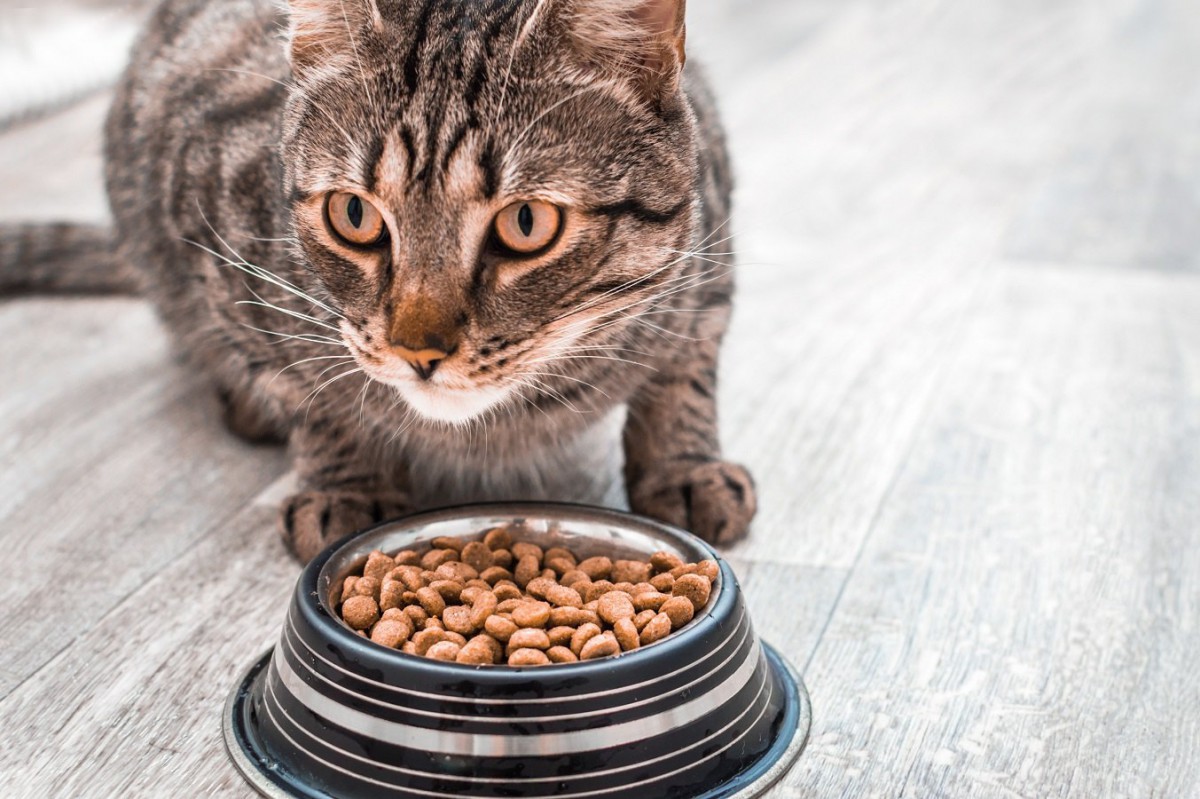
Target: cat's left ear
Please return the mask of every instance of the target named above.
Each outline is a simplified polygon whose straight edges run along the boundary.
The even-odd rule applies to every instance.
[[[359,41],[383,26],[376,0],[287,0],[289,24],[289,54],[294,69],[299,72],[311,69],[328,70],[348,66],[355,57]]]
[[[678,90],[681,72],[686,60],[685,46],[686,30],[685,20],[686,0],[566,0],[568,22],[574,46],[590,63],[603,70],[614,71],[633,82],[649,101],[659,102]]]

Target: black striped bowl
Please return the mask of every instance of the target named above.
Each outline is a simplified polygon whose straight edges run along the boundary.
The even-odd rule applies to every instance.
[[[640,517],[582,506],[515,504],[462,507],[422,514],[372,528],[328,549],[304,570],[294,594],[279,645],[252,666],[232,693],[225,714],[225,740],[235,765],[256,789],[268,797],[550,797],[627,799],[749,797],[762,792],[789,767],[806,742],[811,715],[805,690],[794,670],[755,635],[733,572],[724,562],[708,606],[689,625],[664,640],[616,657],[574,664],[519,668],[452,664],[401,654],[358,637],[335,617],[332,595],[374,548],[392,552],[442,536],[476,536],[499,524],[520,525],[522,537],[546,546],[567,545],[579,555],[642,556],[664,548],[692,562],[718,555],[691,534]]]

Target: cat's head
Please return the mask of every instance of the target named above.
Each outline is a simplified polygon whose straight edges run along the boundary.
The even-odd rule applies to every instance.
[[[407,403],[427,418],[456,423],[471,419],[553,374],[588,374],[587,348],[610,344],[652,298],[668,290],[694,240],[698,211],[696,121],[682,90],[684,0],[290,0],[290,48],[294,86],[289,101],[283,152],[297,238],[313,274],[342,313],[341,334],[368,376],[395,387]]]

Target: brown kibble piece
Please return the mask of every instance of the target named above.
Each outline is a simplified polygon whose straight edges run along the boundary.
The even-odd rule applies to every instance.
[[[634,583],[648,581],[651,575],[651,565],[643,561],[623,560],[616,560],[613,565],[612,573],[609,579],[615,583],[625,582]]]
[[[446,629],[464,635],[474,632],[475,626],[472,621],[471,609],[460,605],[446,608],[442,615],[443,623]]]
[[[443,630],[444,626],[440,617],[433,616],[426,619],[423,628],[426,629],[434,629]]]
[[[585,588],[582,594],[584,601],[589,603],[597,600],[606,593],[614,590],[613,584],[607,580],[602,579],[593,582]]]
[[[568,646],[576,628],[569,626],[559,626],[551,628],[547,633],[551,646]]]
[[[493,550],[493,565],[506,569],[511,570],[516,560],[512,554],[508,549]]]
[[[545,652],[537,649],[519,649],[510,654],[507,661],[508,665],[516,667],[521,666],[540,666],[547,665],[551,662]]]
[[[530,600],[522,595],[517,598],[504,600],[499,603],[496,610],[497,613],[510,613],[516,608]]]
[[[461,648],[456,660],[460,663],[472,665],[482,665],[495,664],[501,651],[495,640],[485,635],[480,635],[469,640],[466,645]]]
[[[631,618],[637,614],[633,602],[629,596],[621,592],[612,591],[600,597],[597,608],[601,620],[611,625],[621,618]]]
[[[652,567],[658,572],[668,572],[680,566],[684,565],[684,561],[676,555],[665,551],[658,551],[653,554],[649,560]]]
[[[519,561],[528,556],[534,557],[538,563],[538,568],[540,569],[544,554],[542,548],[535,544],[528,542],[517,542],[508,547],[514,557]]]
[[[461,539],[447,536],[433,538],[429,545],[434,549],[452,550],[457,553],[461,552],[463,547],[463,543]]]
[[[416,592],[418,600],[425,611],[432,617],[436,617],[440,616],[446,607],[445,601],[440,593],[434,588],[427,586]]]
[[[670,571],[670,574],[677,580],[681,577],[687,574],[692,574],[697,572],[699,567],[695,564],[685,564]]]
[[[669,595],[660,593],[656,591],[650,591],[652,592],[639,594],[633,597],[633,603],[637,611],[652,610],[658,610],[670,599]]]
[[[456,580],[465,584],[467,581],[479,578],[479,573],[469,565],[463,562],[455,560],[445,563],[438,567],[437,574],[444,579]]]
[[[491,550],[509,550],[513,543],[512,536],[506,528],[500,527],[493,529],[486,533],[483,539],[483,543]]]
[[[424,656],[434,644],[447,640],[447,632],[439,628],[423,630],[412,636],[410,640],[415,644],[417,654]]]
[[[404,613],[410,617],[416,626],[421,626],[428,618],[428,614],[423,608],[418,605],[410,605],[404,608]]]
[[[581,660],[587,660],[607,657],[620,653],[621,647],[612,632],[605,632],[592,638],[582,647],[579,656]]]
[[[657,615],[657,612],[653,610],[648,610],[638,613],[633,620],[637,629],[640,631]]]
[[[345,578],[343,582],[342,592],[338,600],[339,603],[343,602],[352,596],[356,595],[354,591],[355,586],[360,577],[352,575]]]
[[[486,632],[494,638],[501,642],[507,642],[511,637],[515,633],[520,629],[516,623],[509,619],[496,615],[492,615],[487,618],[484,625]]]
[[[547,650],[545,654],[552,663],[569,663],[578,661],[578,657],[567,646],[555,646]]]
[[[633,620],[629,618],[624,618],[617,621],[613,628],[613,632],[616,639],[623,651],[629,651],[638,648],[640,644],[639,636],[639,632]]]
[[[493,591],[501,602],[508,601],[521,598],[523,596],[521,590],[513,583],[506,581],[501,581],[494,586]]]
[[[573,569],[563,574],[559,581],[563,586],[574,587],[578,583],[584,584],[592,582],[587,574],[577,569]]]
[[[406,614],[402,608],[391,608],[383,610],[381,620],[390,620],[400,618],[407,620],[411,625],[413,620]]]
[[[545,562],[545,566],[554,572],[556,576],[560,577],[571,571],[575,570],[576,565],[573,559],[558,557],[559,558],[547,559]]]
[[[467,641],[466,637],[461,634],[447,630],[445,632],[445,640],[449,640],[457,643],[460,647],[465,645]]]
[[[480,574],[481,578],[494,587],[500,580],[512,580],[513,575],[508,569],[497,566],[492,566],[483,570]]]
[[[486,621],[496,610],[499,604],[497,596],[493,593],[489,591],[479,592],[472,604],[470,612],[470,619],[473,626],[477,629],[483,627]]]
[[[372,597],[359,595],[349,598],[342,606],[342,617],[350,627],[356,630],[366,630],[379,620],[380,612],[378,605]]]
[[[554,584],[546,593],[545,598],[553,605],[557,607],[566,607],[581,608],[583,601],[579,593],[573,589],[565,586]]]
[[[414,592],[425,586],[426,582],[422,576],[422,571],[419,567],[413,566],[399,566],[388,575],[395,579],[400,580],[408,590]]]
[[[490,587],[483,588],[473,585],[469,585],[460,592],[459,601],[465,605],[472,606],[480,594],[484,592],[490,593]]]
[[[562,547],[551,547],[545,550],[544,557],[545,562],[557,559],[564,559],[568,560],[573,564],[577,563],[577,559],[573,552],[566,548]]]
[[[659,610],[670,618],[673,630],[677,630],[689,623],[694,617],[695,609],[690,599],[682,596],[673,596],[664,603]]]
[[[659,613],[641,630],[640,637],[640,643],[643,645],[648,645],[664,638],[671,633],[671,619],[664,613]]]
[[[514,633],[507,643],[508,653],[523,648],[532,648],[542,650],[548,649],[551,645],[548,635],[544,630],[535,628],[524,628]]]
[[[719,564],[713,560],[705,560],[698,563],[696,574],[707,577],[711,583],[716,581],[720,571]]]
[[[542,600],[546,599],[548,590],[559,584],[555,580],[541,576],[533,579],[528,582],[525,587],[526,593],[538,599]]]
[[[570,649],[577,655],[581,652],[584,645],[594,637],[599,636],[603,630],[596,624],[588,623],[579,627],[571,638]]]
[[[676,596],[683,596],[690,600],[695,611],[701,611],[707,603],[711,592],[711,585],[709,579],[699,574],[688,574],[677,579],[672,592]]]
[[[512,613],[513,621],[521,627],[534,628],[543,628],[549,623],[550,615],[550,606],[543,602],[526,602],[513,609]]]
[[[461,555],[462,561],[476,570],[481,573],[492,566],[493,558],[491,549],[487,545],[480,541],[476,541],[467,544],[461,551]]]
[[[433,549],[424,555],[421,560],[420,566],[427,571],[434,571],[441,565],[457,558],[458,554],[455,550],[449,549]]]
[[[449,662],[455,662],[461,650],[461,645],[452,641],[442,641],[433,645],[427,650],[426,655],[428,658]]]
[[[380,596],[381,582],[379,579],[371,577],[362,577],[356,583],[354,589],[355,596],[366,596],[378,600]]]
[[[664,593],[670,593],[674,585],[675,579],[669,572],[655,576],[650,580],[650,584],[658,591]]]
[[[390,557],[381,551],[375,550],[370,553],[364,567],[363,576],[376,579],[382,581],[385,576],[396,567],[395,561]]]
[[[613,566],[613,562],[609,557],[599,556],[586,559],[578,564],[577,568],[588,576],[590,580],[595,581],[609,578],[611,574]]]
[[[456,580],[443,579],[431,582],[428,587],[438,592],[446,603],[455,602],[459,601],[464,584]]]
[[[401,647],[401,651],[406,654],[414,655],[418,655],[417,649],[415,644],[410,640],[403,643]]]
[[[560,607],[551,609],[549,623],[553,626],[566,626],[577,627],[583,624],[590,623],[598,624],[600,620],[598,615],[593,611],[572,607]]]
[[[375,624],[371,630],[370,639],[376,643],[395,649],[405,642],[412,633],[412,625],[405,617],[403,620],[397,619],[384,619]]]
[[[619,591],[627,594],[631,596],[634,594],[634,584],[629,582],[618,582],[613,585],[613,591]]]
[[[382,586],[379,604],[382,610],[386,611],[390,609],[395,609],[403,606],[403,596],[406,591],[405,587],[401,582],[394,580],[388,580]]]
[[[519,560],[514,570],[514,580],[518,586],[525,587],[530,582],[540,576],[540,566],[536,558],[532,555],[527,555]]]
[[[421,558],[419,554],[412,550],[402,550],[393,557],[394,562],[399,566],[407,565],[416,566],[420,564]]]

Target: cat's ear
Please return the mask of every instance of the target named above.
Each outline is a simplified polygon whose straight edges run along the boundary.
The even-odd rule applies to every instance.
[[[301,71],[308,69],[336,69],[346,60],[355,58],[360,41],[383,26],[376,0],[286,0],[288,18],[289,52],[294,69]]]
[[[686,0],[565,0],[567,21],[574,48],[596,67],[615,72],[632,81],[648,100],[659,101],[675,92],[679,86],[680,74],[686,60],[685,45],[686,32],[685,21]]]

